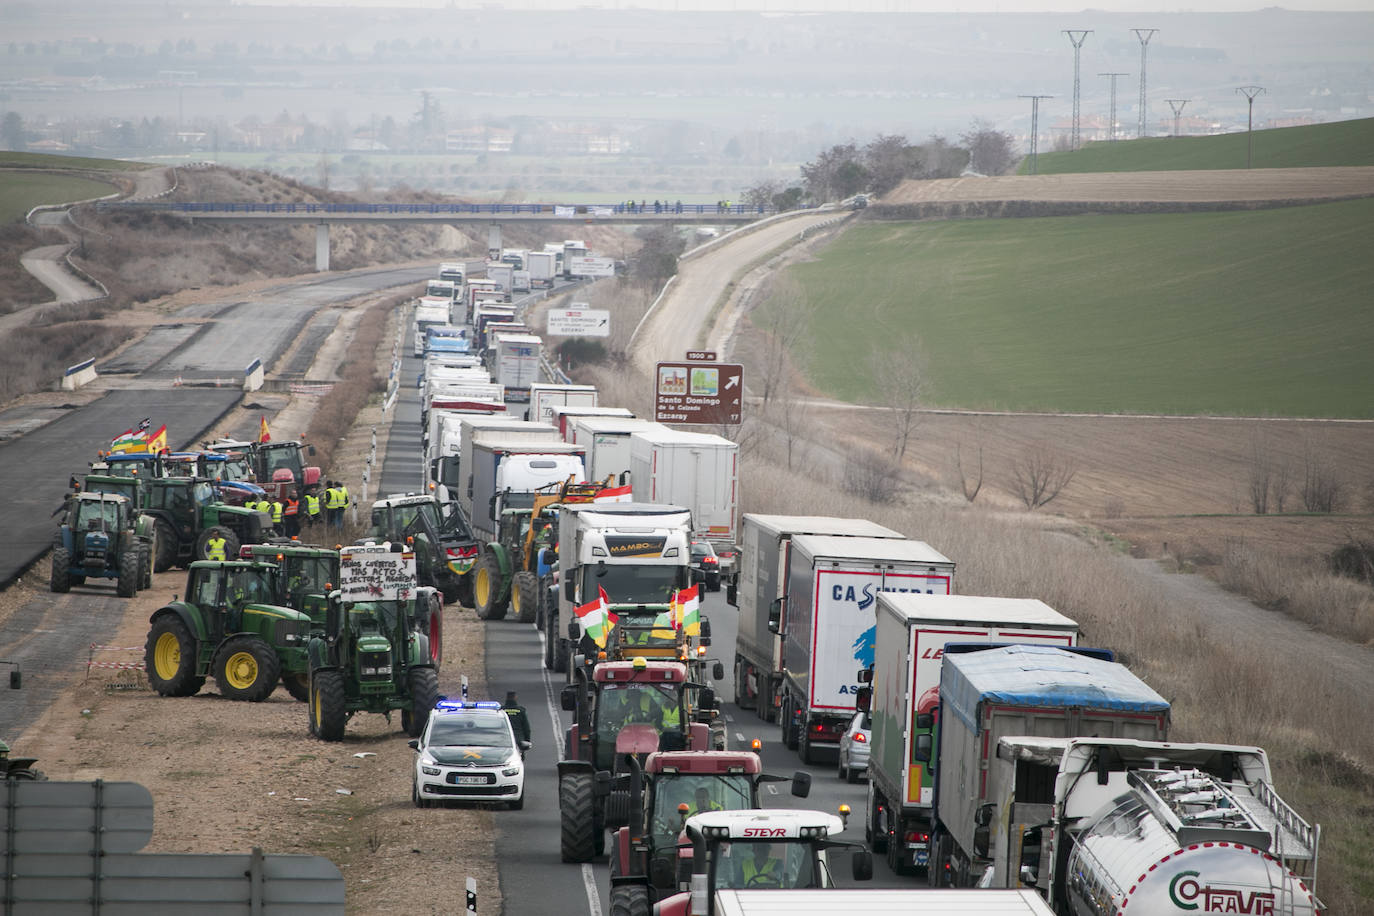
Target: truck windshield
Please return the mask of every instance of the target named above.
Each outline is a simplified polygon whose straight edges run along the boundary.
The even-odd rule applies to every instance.
[[[817,886],[814,848],[807,841],[776,841],[769,842],[735,841],[718,845],[710,867],[714,873],[714,887],[718,889],[771,888],[805,888]]]
[[[598,586],[605,590],[610,604],[668,604],[674,590],[682,586],[680,571],[686,567],[671,565],[592,565],[583,567],[582,596],[596,596]],[[604,575],[597,574],[604,570]]]
[[[704,811],[747,809],[751,807],[751,783],[748,775],[662,775],[655,777],[652,832],[659,837],[674,837],[682,830],[682,817],[678,806],[686,803],[688,817]]]

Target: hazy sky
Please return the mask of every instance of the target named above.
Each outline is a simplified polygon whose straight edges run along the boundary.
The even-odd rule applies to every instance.
[[[1232,12],[1274,7],[1302,11],[1374,11],[1374,0],[1285,0],[1279,3],[1266,3],[1253,0],[1094,0],[1086,3],[1082,0],[623,0],[505,0],[485,3],[478,0],[235,0],[237,4],[278,6],[295,5],[364,7],[490,9],[570,9],[592,7],[611,9],[641,9],[693,11],[837,12],[860,11],[902,12],[1070,12],[1082,10],[1153,13],[1166,12]]]

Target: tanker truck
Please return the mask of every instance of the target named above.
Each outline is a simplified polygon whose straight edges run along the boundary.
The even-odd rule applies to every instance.
[[[990,789],[980,817],[986,837],[972,840],[985,845],[990,858],[978,885],[997,888],[1035,888],[1063,916],[1097,913],[1145,913],[1154,916],[1195,916],[1206,913],[1246,913],[1270,916],[1314,916],[1324,910],[1315,893],[1320,826],[1310,826],[1275,792],[1266,752],[1257,747],[1100,738],[1006,737],[997,742],[987,777]]]

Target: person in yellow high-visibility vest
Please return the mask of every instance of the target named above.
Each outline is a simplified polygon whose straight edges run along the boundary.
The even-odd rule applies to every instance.
[[[641,721],[656,726],[660,732],[674,730],[680,728],[680,718],[677,705],[654,688],[639,688],[639,709]]]
[[[338,482],[330,480],[325,492],[325,507],[327,511],[327,523],[332,528],[342,528],[344,497]]]
[[[723,806],[711,799],[709,789],[703,786],[696,789],[693,802],[689,806],[689,816],[704,812],[723,810]]]
[[[269,504],[273,527],[282,530],[284,506],[281,500],[278,499]]]
[[[206,559],[214,561],[225,561],[227,544],[226,539],[220,534],[216,533],[206,540]]]
[[[312,527],[321,520],[321,500],[317,487],[306,491],[305,500],[305,506],[306,524]]]
[[[742,867],[742,884],[743,888],[756,887],[782,887],[783,865],[781,859],[772,855],[772,843],[753,843],[753,856],[744,861]]]

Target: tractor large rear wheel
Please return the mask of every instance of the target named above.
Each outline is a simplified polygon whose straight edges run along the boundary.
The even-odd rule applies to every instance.
[[[651,916],[652,906],[647,888],[641,885],[623,885],[612,888],[610,903],[610,916]]]
[[[259,638],[251,636],[234,636],[224,642],[216,656],[214,667],[214,675],[221,694],[230,699],[252,702],[262,702],[275,690],[281,674],[280,661],[273,649]]]
[[[519,622],[528,623],[535,620],[538,608],[538,580],[532,572],[522,571],[515,574],[511,591],[512,608],[516,614],[516,618]]]
[[[509,598],[501,599],[497,597],[501,591],[502,577],[499,562],[493,553],[486,552],[478,561],[470,574],[473,578],[473,600],[476,616],[482,620],[504,619]]]
[[[421,735],[438,700],[438,673],[432,668],[413,668],[408,673],[409,702],[408,721],[404,723],[408,735],[413,738],[417,738]]]
[[[313,671],[310,680],[310,690],[309,711],[311,732],[322,740],[334,742],[342,740],[347,719],[346,700],[343,676],[340,672],[331,670]]]
[[[139,589],[144,590],[151,588],[152,584],[153,560],[153,547],[146,543],[141,543],[138,550],[140,572],[139,577]]]
[[[283,673],[282,678],[282,684],[291,696],[297,701],[306,702],[309,698],[309,681],[308,674],[301,672],[294,673]]]
[[[155,524],[155,571],[162,572],[173,567],[176,563],[178,558],[178,542],[176,533],[171,524],[164,519],[156,519]]]
[[[70,575],[71,558],[70,553],[66,548],[58,547],[52,551],[52,564],[50,578],[50,590],[55,593],[65,593],[69,591],[71,586]]]
[[[196,674],[197,653],[195,640],[181,619],[169,612],[155,619],[149,632],[145,648],[145,668],[151,687],[162,696],[192,696],[203,686],[205,678]]]
[[[554,655],[553,670],[557,673],[564,673],[568,671],[570,660],[570,647],[568,642],[561,638],[554,637]]]
[[[137,548],[127,549],[119,555],[118,564],[118,576],[116,586],[117,596],[123,598],[131,598],[135,596],[139,587],[140,575],[140,553]]]
[[[593,805],[592,774],[579,772],[565,775],[560,779],[559,786],[561,832],[560,842],[562,862],[590,862],[595,854],[595,839],[596,828]]]

